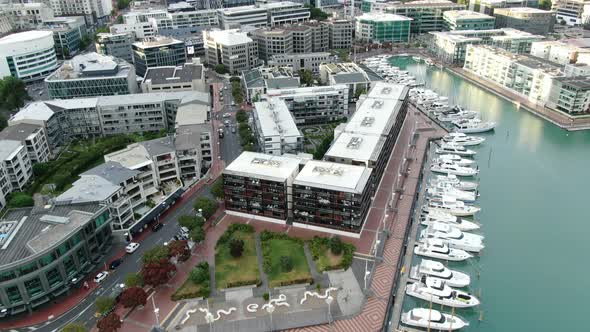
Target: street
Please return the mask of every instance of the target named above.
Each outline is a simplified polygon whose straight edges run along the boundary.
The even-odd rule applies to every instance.
[[[226,165],[232,162],[241,153],[242,149],[239,140],[237,122],[235,116],[239,106],[231,104],[234,103],[229,80],[224,79],[222,84],[228,88],[226,89],[220,89],[220,84],[213,84],[214,90],[213,112],[215,121],[214,122],[214,126],[219,144],[220,148],[219,150],[221,158],[225,163]],[[223,128],[224,134],[223,138],[219,138],[218,129]],[[221,103],[219,99],[220,93],[222,93],[224,99]],[[229,117],[222,117],[226,113],[230,115]],[[232,132],[232,127],[235,128],[235,132]],[[225,124],[226,120],[229,123]]]

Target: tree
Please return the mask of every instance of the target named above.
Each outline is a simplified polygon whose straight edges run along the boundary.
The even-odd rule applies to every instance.
[[[143,288],[139,287],[131,287],[125,289],[121,294],[120,298],[120,302],[124,307],[129,308],[140,306],[144,306],[147,301],[147,294]]]
[[[289,256],[281,256],[280,259],[280,266],[282,271],[285,272],[290,272],[293,268],[293,261],[291,257]]]
[[[7,76],[0,80],[0,108],[9,111],[13,111],[19,108],[24,106],[25,102],[31,99],[26,90],[26,86],[24,82],[12,76]]]
[[[64,327],[61,331],[62,332],[85,332],[87,331],[86,327],[82,324],[80,323],[74,322],[66,325]]]
[[[194,209],[197,211],[202,208],[203,217],[208,220],[216,211],[218,207],[218,203],[215,201],[205,197],[201,196],[196,201],[194,205]]]
[[[329,242],[331,252],[335,255],[339,255],[342,253],[343,249],[343,244],[339,237],[337,236],[335,236],[330,239],[330,244]]]
[[[37,163],[33,164],[32,168],[33,174],[37,177],[39,177],[45,175],[51,170],[51,166],[49,163],[45,162],[40,162],[42,163]]]
[[[114,332],[118,330],[121,326],[122,325],[120,317],[115,313],[113,312],[108,315],[104,317],[97,322],[97,325],[99,332]]]
[[[130,0],[117,0],[117,8],[120,10],[124,9],[128,7],[130,3]]]
[[[10,195],[9,200],[7,204],[9,207],[16,208],[33,206],[34,205],[34,201],[32,197],[28,194],[24,192],[15,192]]]
[[[94,40],[97,41],[98,39],[98,34],[103,33],[108,33],[110,32],[109,27],[104,26],[106,27],[101,27],[95,30]]]
[[[123,24],[124,22],[123,16],[121,15],[119,15],[116,20],[116,23],[119,24]]]
[[[204,282],[209,280],[210,276],[210,271],[209,264],[206,262],[201,262],[192,270],[191,271],[189,277],[192,282],[196,284],[200,284]]]
[[[155,287],[164,284],[168,282],[173,272],[176,271],[176,267],[166,258],[156,262],[151,262],[144,265],[141,272],[145,284]]]
[[[197,227],[202,227],[204,223],[204,219],[200,217],[187,215],[184,215],[178,218],[179,225],[187,228],[191,230]]]
[[[143,282],[142,275],[139,273],[130,273],[125,276],[125,286],[128,287],[142,287],[144,283]]]
[[[196,227],[190,231],[189,236],[192,241],[196,243],[198,243],[202,242],[205,238],[205,233],[202,227]]]
[[[239,110],[236,114],[236,118],[237,122],[241,123],[249,121],[248,120],[248,116],[245,111],[241,110]]]
[[[190,256],[190,250],[187,244],[187,241],[175,240],[177,241],[173,241],[168,244],[170,257],[177,257],[179,261],[187,261]]]
[[[241,239],[236,238],[232,238],[229,243],[230,254],[235,258],[241,257],[243,253],[244,249],[244,241]]]
[[[324,12],[319,8],[314,7],[310,7],[310,19],[319,21],[326,20],[329,16],[328,14]]]
[[[358,99],[362,94],[366,94],[367,90],[363,88],[359,88],[361,89],[357,89],[355,93],[355,98]]]
[[[305,86],[310,86],[312,85],[314,80],[313,75],[313,74],[310,70],[304,69],[306,70],[300,70],[299,73],[300,78],[303,84],[307,85]]]
[[[143,253],[143,257],[142,259],[144,264],[155,263],[159,262],[164,259],[164,260],[168,260],[170,256],[169,255],[169,248],[166,246],[161,245],[152,248]]]
[[[540,0],[538,5],[540,9],[549,10],[551,9],[552,5],[552,1],[550,0]]]
[[[98,297],[95,301],[96,312],[97,312],[102,315],[103,315],[111,311],[115,304],[115,299],[110,297],[106,297],[102,296],[104,297]]]
[[[224,197],[224,186],[222,177],[219,177],[212,185],[210,190],[212,195],[217,198],[219,199],[223,199]]]
[[[216,66],[215,64],[214,71],[217,73],[221,75],[229,73],[225,65],[221,64],[217,64]]]

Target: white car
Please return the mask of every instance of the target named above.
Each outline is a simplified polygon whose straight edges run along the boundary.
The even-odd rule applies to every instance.
[[[223,116],[223,118],[226,118],[231,117],[231,114],[229,113],[224,113]]]
[[[140,245],[139,243],[132,242],[128,244],[125,249],[127,253],[131,254],[132,253],[136,251]]]
[[[99,283],[101,282],[108,277],[109,274],[108,271],[102,271],[95,276],[94,281],[94,282]]]
[[[224,90],[227,90],[229,88],[226,86],[225,85]]]

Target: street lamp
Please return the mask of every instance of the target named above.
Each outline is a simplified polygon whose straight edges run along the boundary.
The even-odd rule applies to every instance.
[[[269,301],[269,303],[266,309],[270,316],[270,331],[272,332],[273,328],[272,330],[273,325],[272,320],[272,313],[274,312],[275,308],[275,306]]]
[[[155,291],[151,298],[152,302],[153,310],[155,316],[156,322],[156,326],[159,327],[160,327],[159,316],[159,307],[158,309],[155,305],[155,301],[154,299],[155,295]]]
[[[325,300],[328,306],[328,318],[329,322],[330,330],[332,330],[332,322],[331,307],[331,303],[332,303],[334,299],[332,296],[328,296]]]
[[[364,288],[366,292],[367,289],[367,280],[369,276],[371,273],[371,272],[367,270],[365,271],[364,280]]]

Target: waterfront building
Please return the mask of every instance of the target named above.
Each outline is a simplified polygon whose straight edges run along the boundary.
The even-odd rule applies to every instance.
[[[412,19],[399,15],[384,13],[365,13],[362,15],[355,18],[355,38],[363,42],[377,42],[381,43],[386,42],[392,42],[396,43],[403,42],[409,42],[410,38],[410,23]]]
[[[353,33],[354,29],[354,25],[351,20],[343,19],[339,19],[333,18],[322,22],[322,24],[328,25],[329,33],[329,50],[348,49],[352,47]]]
[[[0,38],[0,77],[13,76],[26,82],[41,80],[54,71],[57,66],[57,60],[54,45],[53,33],[50,31],[27,31],[25,32],[16,33]]]
[[[362,0],[360,8],[362,12],[366,13],[375,12],[384,12],[386,7],[392,3],[392,1],[384,0]]]
[[[89,273],[95,270],[98,263],[103,261],[104,255],[111,249],[111,232],[110,225],[111,219],[107,206],[96,204],[62,204],[58,203],[39,208],[25,208],[6,211],[0,220],[0,226],[3,235],[0,240],[3,249],[0,253],[0,304],[6,310],[8,315],[17,315],[31,310],[58,297],[73,288],[77,288]]]
[[[70,60],[64,62],[60,68],[46,78],[45,82],[47,89],[49,98],[56,99],[65,99],[97,96],[120,95],[126,95],[139,92],[134,67],[123,60],[110,56],[106,56],[95,53],[88,53],[76,56]]]
[[[7,32],[13,28],[20,31],[33,30],[37,28],[45,22],[54,19],[54,13],[52,8],[46,3],[38,2],[40,3],[18,3],[0,4],[0,11],[5,13],[11,27]]]
[[[321,63],[335,62],[334,56],[327,52],[311,52],[313,53],[285,54],[278,54],[272,55],[268,61],[268,66],[281,67],[290,66],[294,72],[298,72],[301,70],[309,70],[315,75],[319,75],[319,67]]]
[[[243,152],[223,170],[224,195],[226,214],[244,216],[255,219],[281,223],[285,223],[292,207],[292,185],[295,177],[299,172],[301,159],[286,155],[282,156],[251,152]]]
[[[582,19],[584,12],[584,8],[589,2],[586,0],[552,0],[552,6],[551,10],[555,12],[556,18],[557,23],[562,24],[570,26],[575,26],[580,25],[585,23]]]
[[[590,113],[590,80],[587,74],[583,76],[565,77],[560,77],[553,79],[548,101],[545,105],[548,108],[553,110],[567,113],[570,115],[585,115]]]
[[[512,28],[538,35],[546,35],[553,30],[555,15],[552,11],[548,11],[535,8],[521,7],[516,7],[514,8],[500,8],[496,10],[494,15],[496,18],[496,28]]]
[[[470,0],[469,2],[468,9],[474,11],[489,15],[494,15],[495,9],[500,8],[511,8],[520,7],[539,8],[539,0]]]
[[[574,39],[572,40],[566,40],[542,41],[533,43],[531,47],[531,55],[564,65],[571,64],[590,64],[590,45],[585,45],[586,43],[582,38],[581,43]]]
[[[410,30],[412,34],[420,34],[435,31],[442,31],[446,29],[446,25],[443,16],[444,12],[454,10],[452,11],[465,10],[465,5],[459,4],[446,0],[417,0],[419,1],[399,2],[390,2],[384,7],[383,11],[385,12],[404,16],[412,19],[410,26]]]
[[[243,25],[247,25],[257,27],[272,27],[278,25],[290,24],[303,22],[309,20],[310,16],[309,8],[304,7],[303,3],[299,3],[288,1],[278,1],[280,2],[257,3],[253,5],[242,6],[218,9],[219,24],[221,29],[234,29],[239,28]]]
[[[279,155],[286,153],[295,153],[303,151],[303,136],[297,127],[294,119],[285,102],[281,99],[269,97],[265,101],[255,102],[252,114],[254,131],[260,151],[266,154]]]
[[[446,29],[451,31],[456,30],[485,30],[494,29],[495,23],[495,17],[468,10],[450,10],[443,13],[443,20],[445,21]]]
[[[257,67],[259,63],[258,54],[258,48],[255,42],[247,34],[236,29],[237,30],[219,30],[203,31],[203,38],[206,56],[206,60],[209,65],[213,67],[219,64],[223,64],[230,73],[237,73]]]
[[[261,67],[246,71],[242,71],[241,76],[241,81],[246,93],[246,101],[251,102],[260,101],[262,97],[267,91],[269,89],[296,88],[300,86],[300,82],[299,77],[295,76],[294,73],[293,68],[289,66],[274,66],[272,67]]]
[[[293,116],[297,125],[323,124],[344,119],[348,116],[348,87],[345,85],[333,85],[331,86],[301,87],[294,88],[270,89],[266,91],[266,97],[276,100],[281,100],[285,102],[287,107]]]
[[[522,54],[530,52],[532,43],[544,39],[544,37],[510,28],[501,28],[503,29],[481,30],[464,30],[440,32],[431,32],[432,38],[430,42],[429,51],[441,61],[458,65],[462,65],[465,60],[466,49],[468,45],[490,45],[498,47],[514,53]]]
[[[132,45],[134,41],[134,37],[133,33],[98,33],[96,37],[95,45],[97,54],[107,55],[122,59],[131,64],[133,63],[133,52]]]
[[[21,123],[4,128],[0,133],[0,142],[6,140],[22,142],[20,143],[25,146],[26,151],[32,164],[44,162],[48,161],[51,155],[48,142],[47,136],[43,127],[43,126],[36,124]]]
[[[206,83],[203,65],[196,63],[187,63],[182,66],[169,66],[149,68],[146,73],[141,85],[141,89],[144,93],[148,92],[175,91],[195,91],[208,92],[208,86]]]
[[[143,41],[137,42],[132,45],[135,69],[138,76],[144,76],[148,68],[164,66],[177,66],[185,64],[187,59],[185,45],[182,41],[167,37],[158,36],[146,38]]]
[[[60,58],[66,59],[75,55],[81,51],[82,42],[87,36],[87,32],[85,20],[84,16],[72,16],[70,17],[58,17],[44,22],[40,29],[52,31],[54,39],[56,51],[56,55]]]
[[[335,85],[344,84],[349,88],[348,97],[350,102],[356,101],[361,94],[366,92],[377,82],[382,81],[382,78],[368,68],[366,67],[362,67],[352,62],[347,63],[324,63],[320,64],[320,80],[328,85]]]

